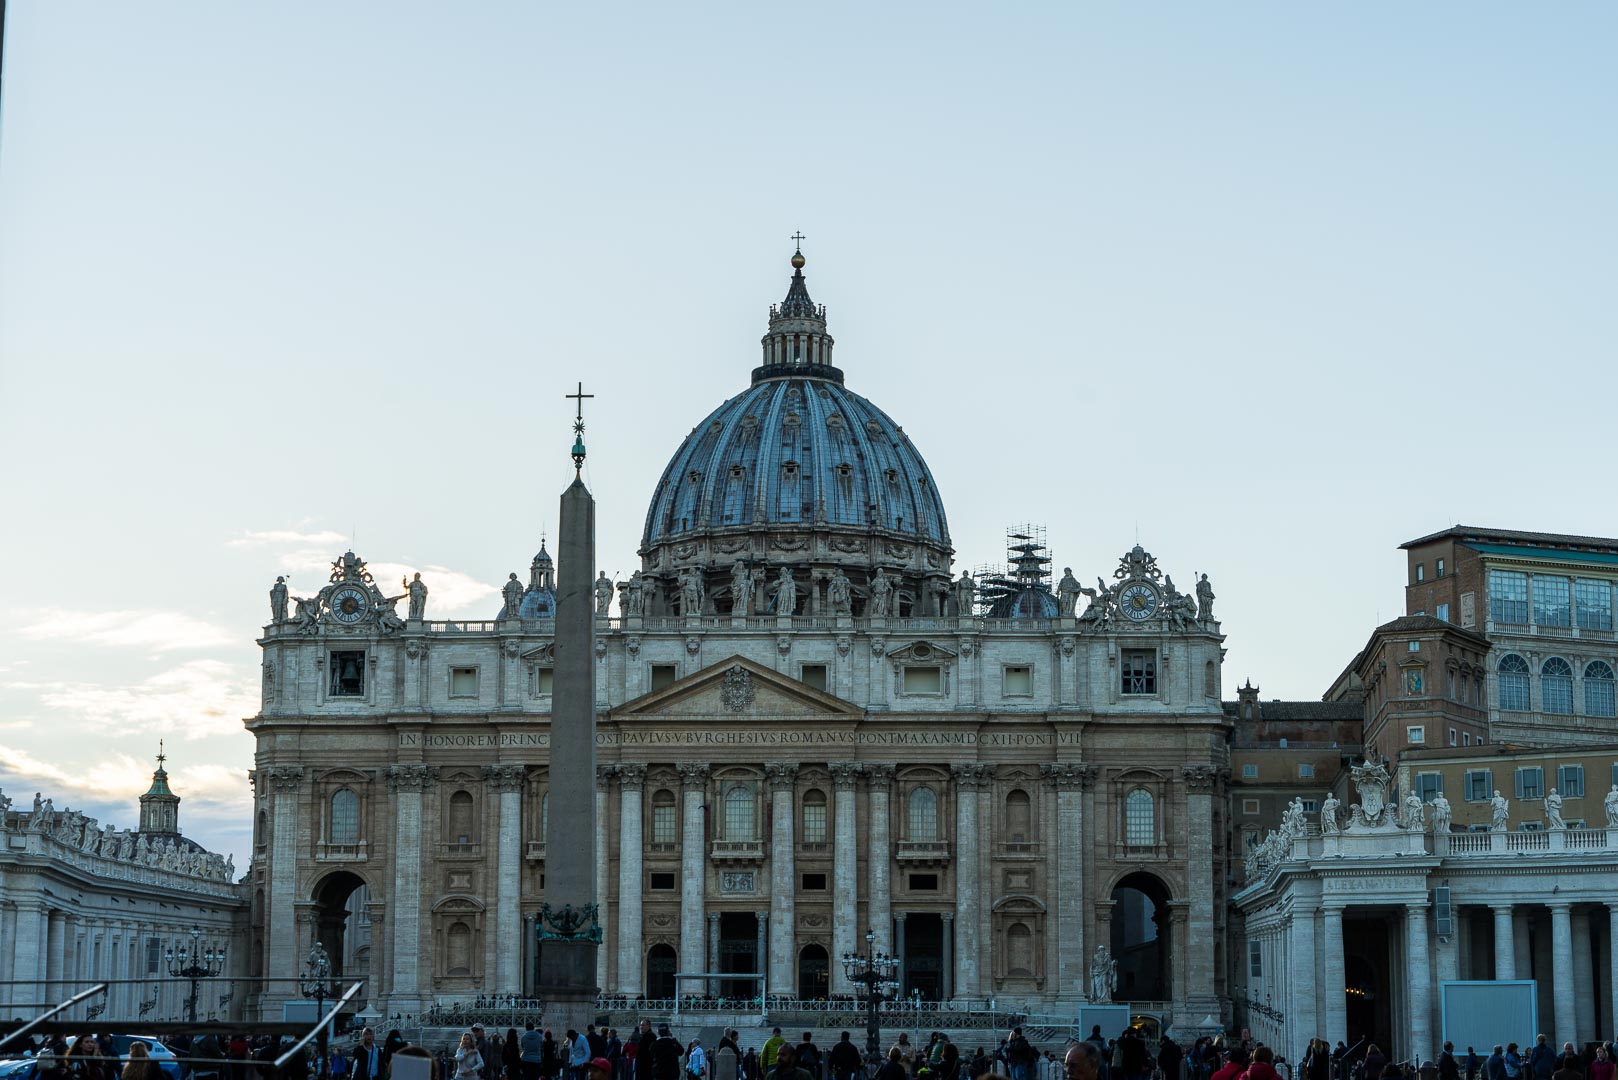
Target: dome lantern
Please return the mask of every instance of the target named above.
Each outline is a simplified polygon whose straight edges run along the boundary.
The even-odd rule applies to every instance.
[[[755,384],[768,379],[785,377],[816,378],[843,383],[843,373],[832,364],[833,338],[827,333],[826,310],[823,305],[816,305],[809,295],[803,270],[806,260],[801,253],[801,233],[793,236],[800,244],[789,261],[794,271],[783,303],[770,307],[768,331],[761,341],[763,362],[751,375]]]

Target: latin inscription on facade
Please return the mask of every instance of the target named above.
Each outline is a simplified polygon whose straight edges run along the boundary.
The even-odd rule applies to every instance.
[[[597,747],[671,746],[680,747],[722,746],[798,746],[803,745],[897,747],[1052,747],[1078,744],[1078,734],[1070,732],[882,731],[744,730],[700,729],[693,730],[597,731]],[[549,731],[500,732],[399,732],[400,748],[447,748],[550,747]]]

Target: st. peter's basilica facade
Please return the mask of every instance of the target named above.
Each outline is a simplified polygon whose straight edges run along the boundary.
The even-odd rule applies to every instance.
[[[810,301],[798,254],[789,293],[771,316],[751,385],[699,423],[676,452],[652,494],[636,575],[626,582],[597,581],[597,886],[604,937],[598,976],[606,993],[668,997],[676,971],[759,974],[769,995],[811,998],[851,993],[837,959],[874,931],[878,948],[901,955],[904,994],[1065,1010],[1086,996],[1098,946],[1116,961],[1116,999],[1156,1003],[1161,1014],[1219,1014],[1224,996],[1227,723],[1220,706],[1222,638],[1205,576],[1185,595],[1138,545],[1111,566],[1050,585],[1041,548],[1020,545],[1005,576],[977,583],[956,571],[943,502],[920,453],[888,414],[844,387],[822,309]],[[424,581],[400,613],[351,552],[334,563],[330,584],[289,613],[284,585],[272,595],[273,620],[263,634],[263,709],[246,723],[257,739],[251,973],[292,971],[315,939],[368,984],[371,1006],[391,1014],[431,1002],[532,989],[549,837],[549,742],[555,569],[543,548],[490,621],[432,621]],[[584,843],[559,821],[555,844]],[[757,993],[740,978],[714,993]]]

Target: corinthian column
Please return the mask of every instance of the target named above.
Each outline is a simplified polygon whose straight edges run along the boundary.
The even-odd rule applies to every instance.
[[[709,766],[701,763],[681,762],[678,767],[682,780],[683,817],[682,828],[682,896],[681,901],[679,961],[681,973],[702,971],[704,961],[706,857],[704,850],[705,835],[703,802]]]
[[[862,769],[854,762],[834,762],[829,765],[834,791],[833,959],[858,951],[860,937],[858,923],[856,784]],[[854,990],[841,963],[831,963],[832,994],[853,996]]]
[[[1331,1046],[1346,1039],[1346,976],[1343,931],[1343,907],[1339,904],[1328,904],[1322,908],[1324,960],[1321,978],[1324,1015],[1323,1035]]]
[[[421,938],[423,793],[436,782],[437,769],[420,763],[389,766],[388,780],[395,794],[395,820],[393,914],[392,924],[394,969],[390,1007],[407,1012],[419,1011],[423,1003],[419,958],[423,950]],[[268,970],[295,970],[289,959],[289,967]]]
[[[1042,772],[1056,791],[1057,817],[1053,879],[1062,883],[1056,891],[1056,915],[1059,968],[1058,993],[1076,996],[1084,991],[1084,956],[1083,914],[1085,903],[1085,882],[1083,878],[1083,792],[1095,767],[1064,763],[1042,765]]]
[[[868,871],[869,875],[868,918],[875,935],[876,950],[891,956],[898,955],[894,949],[891,886],[890,790],[895,771],[894,766],[886,764],[864,765],[868,786]]]
[[[990,767],[979,762],[954,766],[956,805],[955,870],[956,894],[956,913],[955,972],[953,996],[957,998],[978,998],[978,980],[980,957],[979,923],[982,907],[979,868],[979,807],[980,793],[988,778]]]
[[[273,797],[270,872],[270,890],[268,920],[269,938],[265,960],[265,971],[270,972],[295,970],[298,961],[294,912],[298,897],[296,887],[298,820],[303,770],[295,766],[271,766],[257,770],[257,776],[268,782]]]
[[[526,771],[522,765],[502,764],[483,767],[485,783],[498,794],[498,815],[495,930],[495,990],[501,994],[517,994],[521,992],[520,979],[521,945],[520,878],[522,830],[521,823],[521,800]]]
[[[1212,836],[1213,798],[1219,775],[1217,767],[1209,765],[1187,765],[1182,767],[1187,793],[1186,835],[1188,902],[1188,954],[1185,962],[1187,1002],[1195,1003],[1192,1009],[1210,1007],[1215,1000],[1213,954],[1214,946],[1214,896]]]
[[[595,868],[596,874],[595,891],[598,908],[598,921],[602,929],[603,941],[597,950],[596,985],[604,990],[608,985],[608,969],[611,950],[616,944],[616,939],[608,918],[610,876],[609,839],[610,823],[608,783],[618,772],[618,765],[598,765],[595,793]]]
[[[641,764],[619,765],[620,791],[619,911],[617,975],[617,994],[633,997],[644,992],[642,968],[643,883],[643,790],[647,767]]]
[[[772,895],[770,911],[772,928],[768,983],[769,993],[796,997],[794,817],[793,795],[797,764],[776,761],[765,765],[771,795],[773,823],[770,854]]]

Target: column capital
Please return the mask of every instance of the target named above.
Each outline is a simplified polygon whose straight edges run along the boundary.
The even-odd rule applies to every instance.
[[[526,778],[526,767],[518,764],[495,764],[482,767],[482,776],[486,783],[501,792],[520,791]]]
[[[709,767],[706,763],[698,762],[679,762],[676,766],[681,778],[682,784],[686,789],[699,788],[706,783],[709,773]]]
[[[844,761],[827,763],[835,790],[853,790],[863,770],[862,766],[855,762]]]
[[[1087,790],[1092,786],[1096,773],[1095,766],[1076,763],[1059,762],[1041,764],[1040,770],[1045,781],[1060,791],[1078,791]]]
[[[941,914],[942,922],[946,925],[948,925],[954,921],[955,917],[954,913],[946,912]]]
[[[761,925],[768,923],[770,915],[768,910],[762,911],[754,911],[755,917]]]
[[[951,767],[957,787],[966,790],[979,790],[986,786],[992,777],[993,767],[987,763],[969,762],[955,765]]]
[[[717,927],[720,920],[720,914],[716,912],[709,912],[706,917],[710,927]]]
[[[1212,793],[1219,776],[1219,769],[1214,765],[1193,764],[1182,766],[1181,772],[1189,791],[1196,793]]]
[[[1546,901],[1547,906],[1553,914],[1561,914],[1566,915],[1571,913],[1572,901],[1559,901]]]
[[[420,764],[399,764],[388,766],[387,777],[390,788],[396,791],[423,792],[429,789],[436,783],[439,771],[437,767]]]
[[[1503,914],[1511,915],[1514,911],[1515,903],[1508,902],[1504,903],[1489,903],[1488,906],[1496,915]]]
[[[266,780],[274,791],[281,793],[289,793],[298,791],[302,785],[303,769],[297,766],[267,766],[256,770],[257,777]]]
[[[794,782],[798,769],[798,764],[791,762],[766,762],[764,768],[771,791],[789,789]]]
[[[639,789],[643,787],[646,778],[647,770],[645,764],[635,763],[622,763],[617,766],[620,784],[623,789]]]
[[[619,766],[615,763],[597,763],[595,772],[595,776],[598,792],[605,792],[613,778],[619,774]]]
[[[892,918],[896,921],[902,924],[905,921],[907,913],[902,911],[892,913]]]
[[[1344,902],[1339,901],[1333,902],[1328,901],[1321,904],[1320,909],[1322,913],[1328,917],[1336,917],[1340,918],[1343,916],[1345,909],[1348,905]]]
[[[893,764],[882,763],[864,764],[864,772],[869,789],[876,790],[886,788],[894,779],[896,772],[896,768]]]

